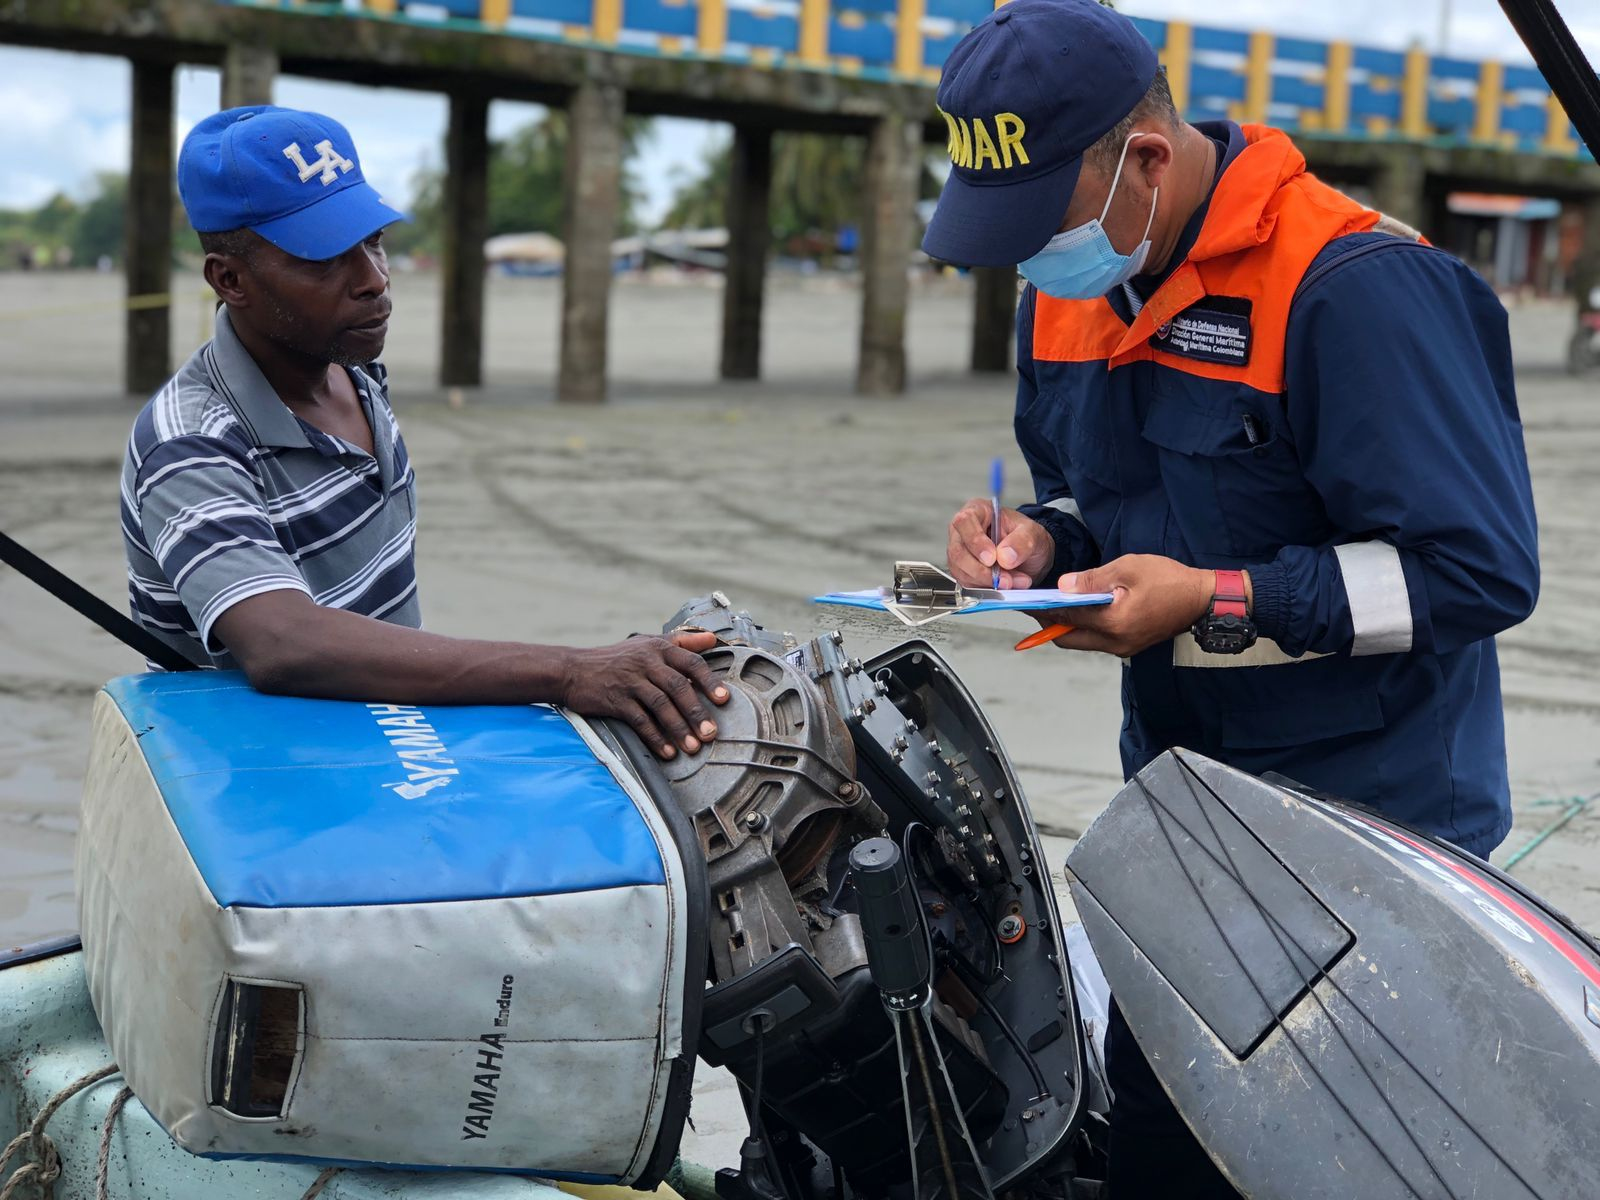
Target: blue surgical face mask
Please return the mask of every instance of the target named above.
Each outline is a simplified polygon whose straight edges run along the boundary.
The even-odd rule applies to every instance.
[[[1131,141],[1141,134],[1134,134],[1124,145],[1105,205],[1099,218],[1057,234],[1035,255],[1018,265],[1018,272],[1040,291],[1058,299],[1093,299],[1101,296],[1140,273],[1152,247],[1148,236],[1153,223],[1160,188],[1155,189],[1144,238],[1129,255],[1118,254],[1103,228]]]

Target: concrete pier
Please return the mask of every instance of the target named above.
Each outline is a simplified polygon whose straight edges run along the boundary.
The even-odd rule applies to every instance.
[[[905,322],[909,295],[908,258],[915,239],[915,205],[920,166],[921,126],[894,113],[876,121],[869,136],[860,253],[863,292],[857,389],[863,395],[901,394],[906,389]]]
[[[169,62],[134,59],[131,67],[131,154],[124,236],[126,292],[129,302],[125,317],[124,391],[145,397],[163,385],[171,374],[170,343],[172,229],[175,198],[173,131],[173,68]]]
[[[442,305],[440,371],[440,386],[478,386],[482,381],[482,359],[485,261],[484,246],[488,225],[488,177],[487,98],[481,94],[459,93],[451,95],[446,142],[446,169],[443,198],[444,220],[441,260]]]
[[[608,309],[612,270],[611,244],[617,233],[623,165],[624,92],[610,82],[586,81],[575,90],[568,109],[568,134],[565,179],[565,262],[557,397],[563,403],[599,403],[605,400],[608,338]]]
[[[279,68],[278,53],[270,46],[244,42],[230,42],[225,49],[222,68],[221,107],[225,109],[239,106],[271,104]]]
[[[1018,277],[1015,268],[985,268],[974,270],[974,322],[971,359],[971,370],[981,373],[1006,372],[1011,368],[1018,294]]]
[[[772,176],[772,135],[770,129],[735,126],[726,214],[728,237],[723,308],[720,376],[724,379],[758,379],[760,375],[763,305],[767,261],[771,240],[770,200]]]

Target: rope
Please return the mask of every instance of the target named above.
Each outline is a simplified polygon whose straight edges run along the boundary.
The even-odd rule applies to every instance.
[[[31,1151],[33,1162],[23,1160],[10,1179],[0,1191],[0,1200],[21,1200],[23,1185],[29,1185],[37,1190],[42,1200],[54,1200],[54,1183],[61,1173],[60,1159],[54,1143],[45,1132],[45,1127],[66,1101],[96,1083],[118,1072],[117,1064],[110,1064],[84,1076],[60,1090],[45,1104],[28,1128],[16,1136],[0,1154],[0,1173],[4,1172],[14,1155],[19,1155],[24,1149]]]
[[[109,1200],[108,1184],[109,1170],[109,1157],[114,1125],[123,1108],[133,1095],[131,1087],[123,1086],[109,1107],[103,1123],[97,1159],[96,1188],[96,1200]]]
[[[342,1172],[346,1168],[335,1166],[324,1169],[313,1183],[302,1196],[300,1200],[316,1200],[334,1177]]]
[[[27,1129],[17,1135],[0,1154],[0,1177],[4,1174],[13,1157],[25,1150],[30,1150],[34,1161],[22,1161],[0,1192],[0,1200],[22,1200],[24,1187],[35,1189],[41,1200],[54,1200],[54,1185],[61,1173],[61,1159],[54,1143],[44,1129],[56,1113],[69,1099],[96,1083],[120,1072],[117,1064],[110,1064],[82,1077],[58,1091],[43,1107]],[[128,1101],[133,1098],[132,1089],[124,1085],[109,1106],[101,1126],[96,1168],[96,1200],[109,1200],[109,1162],[115,1125]],[[335,1166],[323,1170],[302,1196],[300,1200],[316,1200],[344,1168]]]
[[[1509,875],[1518,863],[1524,859],[1586,809],[1590,803],[1600,798],[1600,792],[1583,797],[1574,797],[1565,801],[1554,800],[1542,801],[1535,803],[1566,803],[1566,808],[1553,823],[1542,830],[1507,858],[1502,869]]]

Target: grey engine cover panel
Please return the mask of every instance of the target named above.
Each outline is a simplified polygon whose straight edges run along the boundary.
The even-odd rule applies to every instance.
[[[1495,1200],[1593,1200],[1600,1195],[1600,953],[1558,915],[1474,858],[1362,810],[1309,798],[1180,750],[1161,756],[1122,791],[1068,857],[1069,878],[1082,921],[1128,1022],[1178,1109],[1213,1158],[1245,1196],[1313,1200],[1491,1197]]]

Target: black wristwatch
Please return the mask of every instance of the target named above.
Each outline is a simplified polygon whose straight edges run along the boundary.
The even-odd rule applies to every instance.
[[[1242,572],[1237,570],[1216,570],[1215,590],[1207,612],[1193,627],[1193,634],[1201,650],[1213,654],[1240,654],[1254,645],[1258,637],[1257,628],[1248,615],[1248,605]]]

